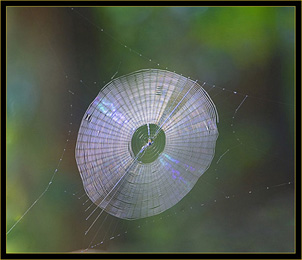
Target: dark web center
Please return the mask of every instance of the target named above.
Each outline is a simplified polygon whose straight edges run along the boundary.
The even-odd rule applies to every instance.
[[[165,134],[163,130],[159,128],[159,126],[155,124],[145,124],[137,128],[132,137],[131,142],[131,148],[134,158],[137,158],[137,161],[144,163],[150,163],[156,160],[163,151],[164,151],[166,140]]]

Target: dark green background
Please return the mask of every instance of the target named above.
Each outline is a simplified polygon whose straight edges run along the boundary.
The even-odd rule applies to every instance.
[[[294,248],[294,185],[271,186],[294,181],[294,27],[295,11],[293,7],[121,7],[77,8],[73,11],[69,8],[7,8],[7,229],[11,226],[43,191],[57,166],[65,145],[70,121],[70,101],[73,106],[72,135],[55,181],[46,194],[7,237],[7,252],[68,252],[85,248],[91,240],[83,235],[89,224],[85,220],[87,214],[82,204],[87,199],[82,188],[74,156],[76,134],[85,111],[100,90],[118,70],[116,77],[144,68],[165,68],[209,84],[204,87],[209,90],[214,83],[217,87],[209,92],[217,108],[220,119],[216,154],[211,166],[188,195],[177,205],[170,210],[149,220],[125,223],[107,219],[105,225],[110,231],[101,234],[95,243],[100,242],[104,236],[108,240],[114,233],[129,231],[126,235],[115,239],[96,249],[108,251],[191,252],[292,252]],[[233,123],[232,116],[245,95],[249,96],[238,111]],[[98,222],[92,231],[92,237],[100,226]],[[227,149],[231,150],[218,160]],[[236,90],[239,94],[233,94],[231,90]]]

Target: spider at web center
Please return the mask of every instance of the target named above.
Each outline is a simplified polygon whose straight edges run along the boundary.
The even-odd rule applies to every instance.
[[[154,162],[164,150],[166,142],[166,137],[164,132],[158,125],[154,124],[144,124],[135,130],[131,140],[131,147],[132,155],[134,158],[138,156],[137,160],[141,163],[145,164]]]

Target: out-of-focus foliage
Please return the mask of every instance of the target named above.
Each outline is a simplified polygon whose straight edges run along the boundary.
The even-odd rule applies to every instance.
[[[161,220],[159,215],[154,223],[139,229],[134,227],[128,235],[111,241],[109,245],[99,249],[113,251],[138,251],[259,252],[293,252],[293,201],[291,191],[280,188],[271,193],[258,191],[252,198],[244,195],[250,189],[286,182],[293,179],[294,71],[294,8],[290,7],[119,7],[75,8],[76,12],[68,8],[19,8],[8,7],[7,16],[7,229],[11,226],[43,191],[57,166],[66,142],[70,119],[70,96],[73,104],[73,132],[57,176],[46,194],[7,237],[7,252],[67,252],[81,249],[89,244],[83,233],[88,226],[82,200],[76,199],[84,194],[74,156],[76,136],[80,121],[87,107],[103,86],[118,71],[116,77],[137,70],[150,67],[170,70],[217,86],[249,95],[247,100],[238,112],[235,123],[237,133],[244,145],[231,151],[216,165],[219,155],[237,144],[231,132],[222,132],[217,143],[217,154],[210,168],[190,194],[175,208],[168,212],[177,216]],[[241,100],[229,92],[212,97],[220,114],[232,107],[238,106]],[[219,200],[225,191],[238,195],[232,200]],[[205,207],[199,206],[205,201],[210,201],[218,197],[217,204]],[[220,128],[231,123],[229,118],[220,118]],[[67,93],[71,88],[75,95]],[[79,191],[76,196],[71,195]]]

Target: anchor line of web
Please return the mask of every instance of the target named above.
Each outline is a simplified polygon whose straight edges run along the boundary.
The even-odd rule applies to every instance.
[[[158,62],[128,46],[123,42],[112,35],[97,24],[91,20],[75,8],[70,8],[72,12],[76,13],[82,19],[102,33],[106,34],[107,38],[108,37],[116,43],[125,48],[132,53],[149,62],[152,63],[158,67],[161,66],[162,69],[168,70],[168,69],[172,70],[172,68],[168,68],[167,66],[160,65]],[[232,90],[215,86],[216,87],[223,90],[224,91],[247,97],[252,98],[263,101],[275,103],[283,105],[290,106],[290,109],[294,109],[294,105],[283,102],[261,97],[254,95],[247,95],[244,93],[239,92]],[[115,73],[115,75],[111,77],[113,78],[117,75]],[[118,70],[119,70],[120,65],[119,63]],[[59,60],[57,56],[58,62]],[[62,65],[61,63],[61,67],[63,67]]]
[[[70,127],[68,131],[67,137],[64,148],[56,167],[54,171],[49,180],[49,181],[44,190],[38,197],[30,206],[21,216],[6,233],[6,235],[10,234],[10,233],[17,225],[40,200],[46,193],[49,189],[52,184],[54,179],[56,176],[58,172],[62,161],[68,146],[71,133],[71,129]],[[72,111],[73,109],[71,104],[70,107],[70,113],[71,119],[72,117]],[[68,90],[69,93],[73,95],[75,94],[72,91]],[[71,128],[71,125],[72,127],[72,118],[70,122],[69,124]]]
[[[97,231],[92,239],[90,243],[86,249],[83,251],[86,251],[92,246],[93,242],[97,236],[103,226],[106,221],[108,217],[108,213],[103,220]]]
[[[46,188],[38,198],[30,207],[13,226],[7,233],[8,234],[21,220],[28,212],[44,195],[47,191],[49,187],[52,182],[52,181],[55,176],[56,172],[55,172],[51,179],[50,183],[48,184]],[[247,97],[248,96],[246,96],[239,105],[235,111],[234,116],[235,118],[235,115],[239,109],[243,104],[245,101]],[[224,153],[219,159],[217,163],[221,160],[222,156],[226,155]],[[112,78],[115,77],[116,74],[114,74]],[[91,246],[92,242],[91,242],[89,246]],[[143,155],[144,151],[144,149],[142,152]],[[117,191],[116,191],[113,196],[115,195]],[[107,217],[109,215],[106,215],[106,219]],[[69,92],[72,94],[74,93]],[[229,148],[228,151],[226,152],[229,152]],[[132,167],[133,165],[129,166]],[[171,115],[172,114],[168,115],[171,116]],[[161,129],[157,130],[160,131],[160,130]],[[123,175],[122,179],[124,177]],[[113,198],[112,196],[111,200]],[[277,184],[276,187],[278,186]],[[280,185],[282,185],[281,183]],[[133,163],[134,165],[134,162]],[[122,182],[121,183],[122,185]]]
[[[243,99],[236,109],[233,116],[233,120],[235,117],[235,116],[240,108],[248,97],[248,95],[245,95],[244,99]]]

